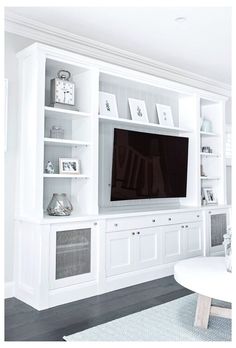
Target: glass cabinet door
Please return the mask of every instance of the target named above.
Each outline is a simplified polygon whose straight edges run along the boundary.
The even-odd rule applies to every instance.
[[[83,229],[60,231],[56,231],[56,279],[59,279],[78,275],[83,274],[90,273],[91,269],[91,229],[87,228]]]
[[[96,256],[97,254],[96,249],[97,227],[98,227],[96,223],[82,223],[68,224],[66,227],[62,225],[52,226],[50,238],[50,288],[52,289],[77,284],[96,279]]]
[[[227,228],[227,217],[226,213],[221,213],[223,214],[212,214],[211,217],[211,247],[222,246],[223,240],[224,240],[223,235],[226,234]]]
[[[206,224],[207,234],[206,255],[209,256],[221,256],[224,254],[223,239],[224,241],[223,235],[227,233],[227,228],[230,224],[230,209],[226,208],[221,208],[223,209],[214,209],[206,211],[207,217]]]

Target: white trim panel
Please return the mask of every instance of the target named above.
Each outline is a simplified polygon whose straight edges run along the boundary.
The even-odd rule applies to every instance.
[[[5,282],[4,298],[7,299],[7,298],[11,298],[15,296],[15,286],[14,282]]]

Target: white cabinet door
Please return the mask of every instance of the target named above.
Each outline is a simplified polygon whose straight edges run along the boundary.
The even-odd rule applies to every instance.
[[[154,227],[152,228],[141,229],[135,232],[136,250],[137,269],[155,266],[161,263],[161,253],[162,249],[161,242],[161,233],[162,229],[159,227]]]
[[[97,263],[96,256],[97,223],[91,222],[84,223],[77,223],[54,225],[51,227],[50,242],[50,288],[53,289],[94,280],[96,279],[96,267]]]
[[[174,262],[183,258],[183,235],[181,225],[177,224],[177,225],[164,226],[162,229],[163,252],[163,262],[165,263]]]
[[[116,275],[128,272],[134,270],[135,266],[135,239],[136,235],[134,231],[123,231],[119,232],[111,232],[106,234],[106,275],[109,276]]]
[[[202,224],[197,222],[193,223],[188,223],[184,225],[184,228],[182,228],[183,235],[184,251],[184,255],[187,259],[187,257],[191,257],[198,256],[203,254],[202,245]]]

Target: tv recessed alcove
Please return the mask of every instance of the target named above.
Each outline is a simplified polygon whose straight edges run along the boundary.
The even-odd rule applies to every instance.
[[[99,80],[99,90],[103,92],[114,94],[116,98],[119,117],[107,117],[99,114],[99,205],[100,211],[113,210],[124,207],[132,209],[139,209],[140,206],[148,210],[154,207],[157,209],[179,207],[183,205],[191,205],[197,204],[198,193],[193,189],[189,189],[193,185],[191,174],[193,171],[193,164],[196,158],[196,148],[197,144],[194,140],[194,134],[197,129],[194,109],[195,101],[194,97],[189,95],[183,91],[159,85],[159,81],[150,77],[149,81],[135,78],[135,75],[128,79],[124,77],[101,73]],[[186,197],[151,198],[141,199],[117,200],[111,200],[112,161],[113,155],[114,129],[127,130],[141,132],[152,135],[153,134],[180,137],[186,137],[189,143],[188,150],[188,154],[189,158],[187,171],[187,184]],[[129,107],[128,98],[133,98],[143,100],[146,106],[148,117],[148,122],[142,124],[132,119]],[[156,109],[156,104],[163,104],[171,107],[174,127],[163,126],[159,121]]]

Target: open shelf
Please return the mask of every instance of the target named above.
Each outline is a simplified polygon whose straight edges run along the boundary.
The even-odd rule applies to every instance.
[[[58,118],[58,117],[72,120],[80,118],[80,117],[85,118],[90,117],[91,115],[90,113],[82,112],[76,110],[72,110],[60,108],[56,108],[47,106],[45,106],[45,116],[47,117]]]
[[[193,132],[189,129],[176,127],[164,126],[157,124],[153,123],[149,123],[137,122],[132,120],[119,118],[112,118],[108,116],[99,115],[99,120],[102,122],[106,122],[115,124],[119,125],[130,125],[140,127],[144,127],[148,129],[156,129],[172,131],[173,133],[176,132],[187,132],[185,133]]]
[[[88,179],[89,177],[89,176],[81,174],[50,174],[44,173],[43,176],[45,178],[65,178],[82,179]]]
[[[207,136],[216,137],[220,136],[217,134],[212,132],[208,132],[200,131],[200,134],[203,136]]]
[[[200,155],[204,157],[218,157],[216,158],[220,157],[220,155],[216,153],[210,153],[204,152],[200,152]]]
[[[70,140],[54,138],[44,138],[44,142],[45,144],[61,146],[87,146],[92,145],[88,142],[80,141]]]

